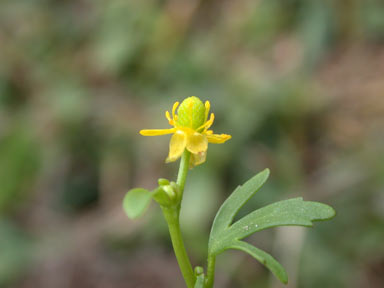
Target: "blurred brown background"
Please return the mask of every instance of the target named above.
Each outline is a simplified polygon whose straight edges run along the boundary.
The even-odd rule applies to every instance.
[[[224,145],[210,145],[207,163],[192,170],[187,183],[182,219],[183,231],[193,264],[202,265],[205,261],[209,228],[215,213],[225,198],[239,184],[266,167],[271,168],[271,179],[244,209],[243,214],[274,201],[298,196],[332,205],[339,213],[334,220],[316,224],[314,229],[282,228],[260,232],[247,240],[274,255],[288,270],[290,281],[288,287],[320,288],[355,287],[384,288],[384,2],[380,0],[240,0],[236,1],[120,0],[1,0],[0,5],[0,287],[29,288],[184,287],[171,247],[167,230],[158,207],[152,204],[146,216],[137,221],[131,221],[122,213],[121,202],[125,192],[132,187],[154,188],[158,177],[175,178],[178,164],[163,164],[167,154],[169,137],[144,138],[137,133],[142,128],[168,128],[164,113],[176,101],[192,95],[211,101],[217,119],[213,128],[216,132],[231,134],[234,138]],[[218,257],[216,287],[282,287],[266,269],[249,256],[234,250]]]

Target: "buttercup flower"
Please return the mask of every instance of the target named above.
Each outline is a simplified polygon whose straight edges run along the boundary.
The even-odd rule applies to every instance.
[[[169,134],[173,134],[170,141],[169,148],[169,154],[166,160],[167,163],[175,161],[182,155],[185,149],[191,152],[190,165],[191,167],[196,166],[206,161],[206,155],[208,147],[208,143],[213,143],[220,144],[225,142],[231,138],[231,136],[226,134],[213,134],[213,130],[208,130],[212,125],[214,121],[214,115],[212,112],[208,120],[208,118],[210,107],[210,102],[206,101],[204,105],[200,99],[194,96],[185,99],[179,107],[179,102],[174,103],[172,110],[172,119],[169,111],[166,111],[165,115],[169,122],[169,124],[174,127],[169,129],[155,129],[141,130],[140,134],[144,136],[157,136]]]

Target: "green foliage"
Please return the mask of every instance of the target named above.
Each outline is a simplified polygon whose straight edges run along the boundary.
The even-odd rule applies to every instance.
[[[159,187],[153,191],[152,194],[153,199],[160,204],[160,205],[165,206],[169,205],[171,202],[170,196],[160,187]]]
[[[142,215],[145,211],[149,205],[152,196],[150,192],[148,190],[141,188],[137,188],[130,190],[125,196],[123,202],[123,207],[125,212],[128,216],[129,218],[133,219],[138,217]]]
[[[166,179],[158,179],[159,187],[158,187],[152,191],[149,191],[143,188],[134,188],[127,192],[124,198],[123,203],[124,212],[125,211],[129,218],[134,219],[140,217],[146,210],[152,198],[162,206],[165,207],[176,207],[179,203],[181,201],[179,188],[175,182],[170,182]]]
[[[278,262],[270,255],[264,251],[259,249],[248,243],[243,241],[233,241],[233,243],[229,246],[227,247],[230,248],[240,250],[246,252],[268,268],[281,282],[285,284],[288,283],[288,277],[286,272],[279,262]]]
[[[244,238],[258,231],[269,228],[279,226],[286,226],[290,225],[295,226],[305,226],[309,227],[313,226],[312,221],[327,220],[333,217],[335,214],[334,210],[330,206],[316,202],[304,201],[301,197],[292,199],[280,201],[254,211],[236,222],[229,228],[230,232],[226,234],[226,237],[231,238],[238,237],[238,239]]]
[[[219,241],[216,241],[216,238],[221,236],[221,232],[226,231],[230,225],[233,219],[242,206],[258,191],[268,178],[269,174],[269,168],[264,170],[252,178],[248,181],[242,186],[237,187],[236,189],[227,199],[222,205],[217,213],[212,226],[211,235],[210,233],[209,252],[211,254],[218,254],[220,251],[216,245]]]
[[[335,213],[334,209],[327,205],[315,202],[305,201],[301,198],[296,198],[277,202],[254,211],[232,224],[233,219],[243,205],[258,191],[268,178],[270,170],[266,169],[252,178],[243,185],[238,187],[221,206],[215,218],[212,228],[209,240],[209,255],[215,256],[228,249],[236,249],[241,250],[249,254],[259,261],[272,271],[277,278],[284,283],[287,283],[287,276],[283,267],[271,256],[265,252],[247,243],[240,240],[258,231],[273,227],[290,225],[311,227],[314,221],[326,220],[334,217]]]
[[[213,259],[219,254],[229,249],[236,249],[246,252],[268,268],[281,282],[286,284],[289,280],[286,272],[279,262],[275,260],[272,256],[248,243],[240,240],[258,231],[278,226],[302,226],[311,227],[314,221],[326,220],[335,216],[335,212],[333,208],[329,206],[318,202],[304,201],[301,197],[277,202],[254,211],[233,223],[234,218],[241,208],[263,185],[269,177],[269,169],[266,169],[259,173],[242,185],[238,186],[235,190],[222,205],[217,213],[213,223],[209,239],[208,250],[208,259]],[[167,207],[176,214],[170,213],[173,215],[178,215],[181,198],[179,189],[177,184],[162,178],[158,180],[160,186],[151,192],[142,188],[136,188],[129,191],[126,195],[123,201],[123,206],[125,211],[129,218],[133,219],[138,217],[144,213],[150,202],[152,197],[163,207]],[[195,288],[211,287],[213,283],[213,275],[208,275],[207,281],[201,267],[196,267],[195,272]],[[170,220],[166,217],[168,223],[174,221],[178,222],[178,216],[172,216]]]
[[[206,252],[205,233],[218,202],[223,196],[220,187],[235,187],[249,170],[268,164],[274,168],[274,176],[262,194],[252,198],[239,212],[246,216],[254,208],[296,195],[310,183],[311,189],[305,192],[309,200],[319,197],[337,208],[339,215],[331,225],[320,225],[296,246],[302,260],[298,264],[293,257],[284,259],[286,265],[299,265],[298,287],[341,287],[359,285],[370,286],[355,280],[373,281],[384,287],[383,281],[374,274],[381,266],[380,255],[384,255],[384,218],[382,201],[384,182],[383,116],[382,70],[376,59],[381,59],[384,36],[384,0],[351,1],[277,0],[229,2],[227,6],[218,1],[210,1],[197,6],[175,1],[97,1],[2,0],[0,4],[1,33],[0,74],[0,203],[1,217],[13,219],[20,230],[31,231],[38,239],[41,256],[49,249],[40,238],[61,235],[63,216],[68,226],[80,224],[89,226],[87,221],[77,221],[81,214],[68,215],[57,209],[55,199],[73,205],[89,202],[87,189],[101,185],[103,196],[91,206],[86,206],[95,217],[105,217],[105,208],[113,210],[111,189],[143,179],[142,174],[160,170],[165,178],[174,174],[173,165],[161,169],[159,163],[166,150],[161,144],[167,141],[165,135],[150,154],[156,160],[151,170],[141,162],[149,156],[137,133],[139,122],[166,124],[163,114],[153,117],[157,105],[169,109],[169,98],[176,99],[185,93],[207,97],[214,106],[213,110],[220,120],[215,123],[217,130],[233,131],[233,140],[225,147],[218,146],[210,151],[209,160],[202,168],[207,172],[196,181],[188,179],[182,210],[183,233],[198,236],[186,242],[195,261],[203,260],[201,255]],[[62,124],[89,117],[99,131],[103,143],[100,161],[93,168],[83,162],[80,153],[70,154],[62,149],[64,139],[69,137]],[[265,281],[265,273],[247,279],[238,271],[231,276],[232,287],[246,287],[245,283]],[[31,262],[32,275],[46,274],[39,262]],[[258,241],[275,245],[275,241],[267,241],[268,233],[258,233]],[[77,130],[73,136],[82,142],[85,134]],[[68,237],[75,240],[78,229],[70,229]],[[139,244],[136,248],[139,256],[148,252]],[[285,255],[283,246],[274,246],[278,255]],[[77,185],[79,177],[84,175],[87,185]],[[100,173],[100,177],[87,177],[87,171]],[[67,270],[63,269],[61,278],[69,279]],[[12,125],[16,121],[21,123],[25,129]],[[13,241],[16,251],[21,250],[17,241]],[[72,242],[68,241],[64,244],[69,251]],[[140,228],[147,233],[145,222]],[[68,173],[68,160],[73,168]],[[195,169],[191,176],[195,177],[199,170]],[[90,148],[88,140],[83,147]]]

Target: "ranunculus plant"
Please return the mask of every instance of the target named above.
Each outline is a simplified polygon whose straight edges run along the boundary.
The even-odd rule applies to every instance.
[[[232,138],[228,134],[214,134],[210,128],[214,121],[214,113],[209,114],[210,106],[209,100],[204,103],[198,98],[193,96],[185,99],[180,105],[178,101],[173,105],[172,116],[167,110],[165,114],[172,128],[162,129],[140,130],[141,135],[148,136],[156,136],[172,134],[169,146],[169,154],[165,162],[172,162],[181,158],[179,171],[176,182],[160,178],[157,187],[151,191],[141,188],[132,189],[126,195],[123,201],[123,207],[129,218],[136,218],[144,212],[153,198],[160,206],[169,229],[170,236],[178,263],[186,284],[188,288],[208,288],[213,287],[214,281],[216,256],[229,249],[236,249],[248,253],[265,266],[283,283],[288,283],[288,276],[283,267],[269,254],[244,241],[244,238],[256,232],[276,226],[301,226],[312,227],[314,221],[328,220],[335,216],[335,212],[332,207],[318,202],[305,201],[301,198],[295,198],[277,202],[256,210],[233,223],[234,218],[240,209],[262,186],[266,181],[269,175],[268,168],[257,174],[242,185],[238,186],[222,205],[216,215],[212,225],[208,244],[206,273],[202,267],[198,266],[193,269],[184,245],[179,222],[181,206],[188,170],[205,162],[209,143],[221,144]]]

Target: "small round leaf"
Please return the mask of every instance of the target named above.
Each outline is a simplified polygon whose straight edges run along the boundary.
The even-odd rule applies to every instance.
[[[148,190],[141,188],[136,188],[127,192],[127,193],[124,198],[123,202],[123,206],[124,210],[128,217],[132,219],[136,218],[140,216],[144,213],[146,209],[149,205],[151,198],[151,194]]]

